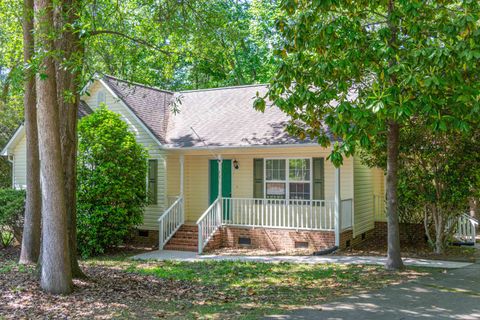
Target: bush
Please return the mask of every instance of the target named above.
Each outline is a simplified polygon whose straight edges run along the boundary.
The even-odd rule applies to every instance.
[[[136,142],[134,134],[129,131],[126,123],[119,116],[103,107],[81,120],[78,127],[79,141],[77,201],[78,219],[77,229],[78,233],[78,246],[80,253],[84,257],[102,253],[108,248],[120,244],[134,226],[142,223],[144,208],[146,204],[146,189],[147,153],[143,146]]]
[[[23,225],[23,220],[25,208],[25,200],[26,194],[24,190],[4,189],[0,189],[0,246],[5,247],[9,246],[15,238],[19,242],[21,242],[21,238]]]

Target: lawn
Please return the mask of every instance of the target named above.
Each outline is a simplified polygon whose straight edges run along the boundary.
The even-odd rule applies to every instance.
[[[382,267],[358,265],[343,266],[327,264],[319,265],[291,264],[287,263],[275,264],[220,261],[202,262],[142,262],[129,260],[127,254],[108,256],[82,261],[82,266],[89,278],[83,281],[75,280],[75,292],[69,296],[54,296],[42,293],[39,289],[34,268],[20,267],[14,262],[15,255],[2,254],[0,250],[0,314],[5,318],[96,318],[100,319],[111,318],[128,319],[132,318],[205,319],[257,319],[265,315],[306,306],[315,307],[327,301],[356,292],[365,292],[427,274],[429,270],[409,269],[401,273],[392,273],[384,271]]]

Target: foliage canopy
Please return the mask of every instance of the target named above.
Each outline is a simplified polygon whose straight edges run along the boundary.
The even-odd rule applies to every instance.
[[[81,120],[79,124],[78,176],[77,200],[78,220],[77,226],[78,236],[78,248],[83,257],[102,253],[109,247],[117,245],[122,242],[134,226],[141,224],[143,220],[143,213],[147,195],[146,189],[147,153],[143,146],[137,143],[134,134],[130,132],[126,123],[116,114],[103,107]]]

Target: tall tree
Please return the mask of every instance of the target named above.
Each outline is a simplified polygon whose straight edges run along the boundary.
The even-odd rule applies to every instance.
[[[24,226],[20,259],[20,263],[27,264],[33,264],[38,262],[40,250],[41,223],[41,199],[40,176],[40,166],[38,142],[35,75],[32,64],[32,60],[34,52],[34,40],[33,36],[34,24],[34,0],[24,0],[23,17],[23,37],[25,74],[24,87],[24,100],[25,124],[27,147],[27,165],[26,172],[27,184]]]
[[[58,294],[66,294],[72,291],[72,279],[67,226],[65,187],[60,136],[60,121],[57,95],[56,76],[54,58],[54,44],[52,35],[53,17],[53,4],[51,0],[35,0],[37,47],[41,55],[37,81],[38,122],[41,162],[42,190],[42,239],[41,288],[48,292]]]
[[[480,5],[477,1],[399,1],[395,0],[375,1],[313,1],[281,0],[282,16],[279,20],[278,27],[282,41],[276,51],[280,66],[271,83],[268,95],[270,99],[291,116],[290,131],[301,136],[315,138],[323,145],[328,145],[330,132],[341,139],[342,143],[336,142],[330,158],[336,166],[341,165],[344,156],[353,155],[358,145],[367,150],[372,147],[372,137],[382,134],[387,142],[388,259],[386,265],[387,269],[401,269],[403,265],[400,252],[397,205],[397,188],[400,132],[414,118],[422,118],[428,130],[441,131],[449,127],[462,132],[471,129],[467,121],[479,116],[480,33],[479,29]],[[254,104],[261,109],[265,107],[265,101],[261,96]]]
[[[78,13],[81,5],[81,1],[73,0],[65,0],[56,7],[54,18],[57,37],[55,43],[55,50],[57,57],[55,61],[56,73],[57,97],[60,115],[61,144],[63,167],[63,171],[65,182],[65,192],[68,232],[69,241],[70,259],[73,277],[85,277],[79,266],[77,256],[77,218],[76,197],[77,179],[76,166],[77,144],[77,115],[80,99],[80,86],[82,70],[84,66],[83,57],[83,49],[81,40],[79,34],[75,28],[75,23],[78,19]]]

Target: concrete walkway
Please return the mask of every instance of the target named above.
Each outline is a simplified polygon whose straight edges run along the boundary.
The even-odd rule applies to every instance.
[[[359,320],[394,319],[460,319],[467,320],[480,319],[480,264],[472,264],[462,269],[448,270],[447,272],[437,271],[430,276],[420,278],[415,281],[395,286],[390,286],[376,292],[359,294],[342,299],[337,302],[322,305],[315,308],[308,308],[281,315],[270,316],[265,319],[355,319]],[[316,304],[312,300],[312,305]]]
[[[162,251],[154,251],[136,255],[131,259],[140,260],[154,260],[163,261],[167,260],[182,261],[187,261],[191,262],[208,260],[223,261],[233,261],[256,262],[274,263],[287,262],[294,263],[317,264],[331,263],[346,264],[360,264],[385,265],[386,257],[370,256],[363,256],[359,257],[353,256],[231,256],[209,255],[199,255],[194,252],[174,251],[164,250]],[[404,263],[410,266],[416,266],[437,268],[450,269],[462,268],[471,265],[470,263],[432,260],[405,258]]]

